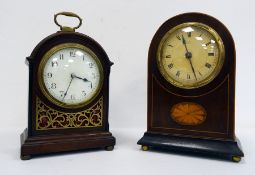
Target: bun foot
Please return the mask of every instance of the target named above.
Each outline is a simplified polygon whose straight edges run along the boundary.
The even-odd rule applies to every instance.
[[[31,156],[29,155],[22,155],[20,156],[21,160],[30,160],[31,158]]]
[[[114,148],[114,146],[106,146],[105,149],[107,151],[112,151]]]
[[[232,161],[236,162],[240,162],[241,161],[241,157],[239,156],[233,156],[232,159]]]
[[[149,147],[145,145],[141,145],[143,146],[141,147],[143,151],[148,151],[149,149]]]

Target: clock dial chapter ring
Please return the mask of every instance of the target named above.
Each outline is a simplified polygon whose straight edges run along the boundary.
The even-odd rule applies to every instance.
[[[159,43],[156,54],[157,66],[160,73],[166,81],[177,87],[185,89],[192,89],[204,86],[211,82],[219,73],[223,66],[225,58],[225,52],[223,42],[217,32],[210,27],[204,24],[196,22],[186,22],[178,25],[172,28],[167,32],[163,36]]]
[[[38,81],[40,89],[44,96],[51,102],[58,106],[66,108],[79,108],[88,104],[96,98],[102,87],[104,77],[103,72],[103,68],[99,59],[95,53],[87,47],[83,45],[76,43],[66,43],[57,45],[46,52],[43,57],[41,62],[39,63],[38,74]],[[79,67],[77,70],[82,70],[81,75],[75,69],[71,72],[59,69],[62,73],[59,75],[60,81],[58,78],[57,80],[63,88],[61,90],[62,93],[60,95],[55,93],[51,88],[53,88],[53,84],[49,85],[45,76],[49,76],[44,73],[49,63],[52,67],[53,64],[54,54],[58,53],[64,50],[71,50],[73,49],[84,54],[88,55],[96,69],[94,76],[97,78],[94,82],[92,88],[92,82],[87,76],[87,72],[86,68]],[[92,90],[88,93],[86,89],[83,91],[79,90],[78,98],[76,98],[77,94],[72,96],[69,92],[73,90],[73,93],[77,93],[74,86],[84,87],[88,87]],[[59,58],[60,60],[63,59],[60,53]],[[70,51],[70,59],[73,56]],[[70,62],[73,60],[69,59],[68,61]],[[66,96],[70,96],[68,100]],[[83,58],[78,58],[84,60],[84,56]],[[62,65],[63,67],[68,65]],[[66,56],[64,53],[64,58]],[[82,93],[84,96],[83,98]]]

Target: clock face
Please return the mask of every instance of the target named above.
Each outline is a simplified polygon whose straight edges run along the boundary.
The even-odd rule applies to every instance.
[[[179,25],[168,31],[162,39],[159,45],[157,53],[157,61],[160,72],[167,81],[176,86],[182,88],[188,89],[197,88],[205,85],[212,81],[216,77],[220,71],[224,62],[224,46],[222,41],[220,37],[213,29],[206,25],[199,23],[184,23]]]
[[[65,44],[59,45],[47,52],[44,57],[39,69],[41,70],[39,74],[42,80],[41,84],[44,91],[47,97],[53,102],[59,105],[65,106],[69,106],[73,107],[82,105],[88,102],[96,96],[101,86],[102,76],[102,67],[98,59],[94,53],[89,49],[83,46],[78,44],[69,43]]]

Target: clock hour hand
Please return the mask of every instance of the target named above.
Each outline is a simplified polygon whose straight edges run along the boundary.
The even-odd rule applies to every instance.
[[[85,78],[80,78],[82,77],[77,76],[74,74],[73,73],[73,77],[76,78],[83,80],[85,82],[91,82]]]
[[[90,85],[92,89],[92,82],[85,78],[80,78],[82,77],[77,76],[74,74],[73,73],[74,78],[77,78],[83,80],[85,82],[90,82]]]
[[[192,57],[192,53],[188,51],[188,50],[187,46],[186,41],[183,35],[182,36],[182,42],[185,47],[186,53],[185,52],[185,56],[187,59],[191,59]]]

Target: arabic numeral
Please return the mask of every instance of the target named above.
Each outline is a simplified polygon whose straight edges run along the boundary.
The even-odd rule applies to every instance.
[[[63,60],[64,59],[64,55],[62,54],[60,54],[60,60]]]
[[[50,73],[47,73],[47,78],[52,78],[52,73],[48,72]]]
[[[89,68],[93,68],[94,66],[94,65],[91,61],[89,64]]]
[[[59,91],[61,97],[65,96],[64,95],[64,91]]]
[[[56,83],[51,83],[51,89],[56,89]]]
[[[70,57],[76,57],[76,53],[74,49],[73,51],[70,51]]]
[[[71,95],[71,100],[75,100],[75,95]]]

